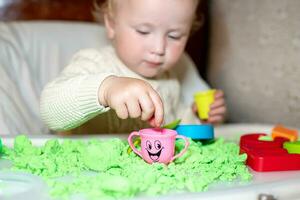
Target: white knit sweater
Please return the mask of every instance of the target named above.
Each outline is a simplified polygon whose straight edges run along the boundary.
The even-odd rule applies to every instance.
[[[173,71],[169,71],[154,79],[147,79],[137,74],[126,67],[118,58],[114,50],[110,45],[100,50],[92,49],[88,49],[82,50],[75,54],[70,63],[56,79],[46,85],[41,95],[40,110],[43,121],[53,130],[64,131],[73,129],[73,133],[124,133],[146,127],[149,125],[139,119],[129,119],[123,120],[118,118],[114,110],[99,104],[98,97],[98,89],[103,80],[110,75],[138,78],[149,82],[152,86],[160,95],[163,101],[165,114],[164,117],[165,124],[178,118],[182,119],[183,123],[195,123],[199,122],[195,115],[191,112],[192,94],[199,90],[204,90],[208,88],[207,84],[200,78],[191,60],[184,54]]]

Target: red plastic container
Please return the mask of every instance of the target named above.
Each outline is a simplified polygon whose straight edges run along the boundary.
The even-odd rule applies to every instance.
[[[262,172],[271,171],[279,171],[296,170],[300,170],[300,154],[289,154],[283,147],[283,143],[289,140],[286,138],[280,138],[278,137],[273,140],[275,141],[261,141],[258,139],[261,135],[267,135],[263,133],[251,133],[253,134],[248,134],[241,136],[240,141],[240,153],[246,153],[248,157],[247,158],[246,164],[256,171]]]

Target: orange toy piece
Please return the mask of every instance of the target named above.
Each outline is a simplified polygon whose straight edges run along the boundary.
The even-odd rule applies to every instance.
[[[287,128],[281,125],[276,125],[272,130],[272,137],[273,139],[277,137],[281,137],[286,138],[293,142],[294,140],[295,142],[298,138],[298,131],[296,130]]]

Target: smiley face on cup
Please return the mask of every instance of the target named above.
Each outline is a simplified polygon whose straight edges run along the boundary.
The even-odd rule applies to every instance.
[[[183,136],[177,134],[175,130],[159,128],[146,128],[148,129],[143,129],[139,131],[135,131],[130,134],[128,138],[128,142],[133,151],[137,154],[147,162],[151,164],[156,162],[168,164],[185,153],[189,145],[189,142],[187,138]],[[174,156],[175,148],[175,142],[176,138],[179,138],[185,140],[185,147],[181,152]],[[141,137],[141,150],[139,151],[137,150],[132,142],[133,137]]]
[[[154,140],[156,141],[151,140],[147,140],[146,143],[146,151],[147,151],[150,158],[153,162],[158,162],[161,155],[162,150],[166,147],[162,146],[161,141],[159,140]]]

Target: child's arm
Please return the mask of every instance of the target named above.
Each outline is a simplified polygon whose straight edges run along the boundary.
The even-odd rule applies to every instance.
[[[154,126],[160,127],[163,121],[163,104],[161,99],[158,93],[154,90],[150,84],[142,80],[138,79],[125,77],[110,76],[104,80],[100,87],[98,96],[100,104],[107,106],[115,110],[119,118],[125,119],[129,117],[132,118],[136,118],[141,117],[141,120],[146,121],[151,120],[149,119],[154,118]]]
[[[111,108],[115,109],[117,114],[121,118],[134,117],[141,117],[142,120],[147,120],[154,114],[156,123],[150,125],[161,126],[163,115],[163,108],[161,100],[156,91],[147,83],[138,79],[117,77],[113,67],[104,62],[97,50],[84,50],[75,55],[70,63],[64,70],[58,78],[46,85],[41,95],[40,106],[40,110],[43,121],[47,124],[50,129],[58,131],[66,131],[77,127],[96,116],[105,112]],[[112,60],[105,58],[110,62]]]
[[[83,50],[76,54],[72,59],[70,63],[56,79],[46,85],[42,92],[40,100],[40,111],[43,121],[47,124],[50,129],[57,131],[63,131],[75,128],[94,117],[109,110],[109,108],[102,105],[98,102],[98,92],[100,84],[105,78],[115,73],[110,71],[99,69],[99,66],[103,65],[98,51],[94,50]]]

